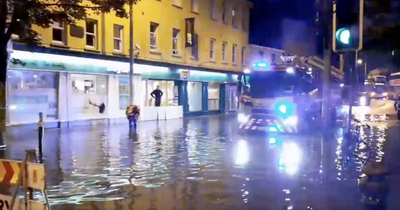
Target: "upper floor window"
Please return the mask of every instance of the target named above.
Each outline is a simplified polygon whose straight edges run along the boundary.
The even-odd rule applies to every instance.
[[[233,8],[232,11],[232,15],[231,13],[232,17],[232,24],[233,26],[237,26],[236,23],[237,25],[236,20],[236,14],[237,16],[236,12],[236,8]]]
[[[261,61],[262,59],[263,61],[264,56],[264,52],[263,51],[259,51]]]
[[[217,40],[213,39],[210,39],[210,60],[213,61],[215,60],[215,41]]]
[[[122,44],[123,36],[123,26],[118,25],[114,24],[114,51],[121,52],[122,52],[123,48],[123,42]]]
[[[243,29],[241,30],[246,31],[246,29],[247,23],[246,25],[247,17],[246,19],[247,15],[246,17],[247,14],[245,10],[243,8],[241,14],[242,15],[241,19],[242,23],[241,22],[242,28]]]
[[[192,54],[192,58],[198,59],[198,34],[193,34],[193,41]]]
[[[151,22],[150,25],[150,49],[152,50],[156,50],[158,49],[157,36],[157,31],[159,24],[157,23]]]
[[[227,5],[226,1],[224,1],[222,7],[223,7],[222,10],[222,21],[225,23],[227,23]]]
[[[271,54],[271,64],[274,65],[276,64],[276,55],[275,54]]]
[[[217,12],[217,8],[215,4],[215,0],[210,0],[210,18],[215,20],[217,17],[216,18]]]
[[[241,53],[241,64],[244,65],[245,63],[245,49],[247,48],[243,47],[242,46]]]
[[[198,1],[200,0],[190,0],[191,2],[191,10],[192,12],[196,12],[197,13],[199,9],[198,6]]]
[[[227,42],[223,42],[222,45],[222,62],[226,62],[226,54],[227,46]]]
[[[181,1],[183,0],[173,0],[172,3],[174,5],[181,7],[182,3]]]
[[[172,36],[172,43],[173,55],[178,55],[179,53],[179,41],[178,37],[179,39],[179,34],[180,30],[178,29],[173,29]]]
[[[58,21],[54,21],[52,25],[51,23],[52,31],[52,42],[55,43],[64,44],[68,44],[66,43],[67,37],[66,28],[64,22]]]
[[[85,31],[86,39],[86,47],[91,48],[97,48],[97,21],[93,20],[87,20],[86,23],[86,33]]]
[[[232,48],[232,63],[236,63],[236,57],[237,45],[233,45]]]

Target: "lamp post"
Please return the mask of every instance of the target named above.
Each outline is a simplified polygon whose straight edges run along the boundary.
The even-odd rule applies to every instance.
[[[133,11],[133,5],[134,1],[132,0],[130,0],[129,3],[129,17],[130,25],[129,29],[130,35],[129,54],[129,83],[130,89],[129,102],[130,104],[134,104],[134,87],[133,83],[134,73],[134,38]]]

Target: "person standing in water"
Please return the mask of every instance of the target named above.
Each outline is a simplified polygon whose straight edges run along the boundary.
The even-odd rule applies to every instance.
[[[158,107],[161,105],[161,98],[163,95],[163,93],[160,89],[158,85],[156,89],[152,91],[150,95],[155,99],[155,106]]]

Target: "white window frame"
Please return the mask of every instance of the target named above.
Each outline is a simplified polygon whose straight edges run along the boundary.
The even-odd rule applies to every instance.
[[[179,55],[179,38],[180,30],[176,29],[173,29],[172,45],[173,47],[172,51],[173,55]],[[175,38],[174,35],[174,30],[177,30],[178,32]],[[175,45],[175,50],[174,48]]]
[[[85,36],[86,48],[98,49],[97,48],[97,44],[98,46],[97,39],[97,23],[98,25],[97,21],[91,20],[87,20],[85,23]],[[88,22],[92,22],[94,25],[94,32],[92,33],[93,32],[88,32],[87,30],[86,23]],[[93,42],[94,46],[87,45],[87,35],[89,35],[93,36]]]
[[[210,40],[210,59],[211,61],[215,61],[215,44],[216,40],[212,38]]]
[[[199,11],[198,2],[200,0],[190,0],[191,4],[191,12],[199,13],[197,12]]]
[[[218,9],[215,4],[215,0],[210,0],[210,18],[214,20],[218,19],[217,18],[216,16],[217,14],[217,9]]]
[[[120,36],[121,37],[115,37],[114,35],[115,33],[115,31],[114,32],[113,34],[114,38],[113,36],[114,44],[113,42],[114,46],[114,51],[117,52],[122,52],[123,50],[123,26],[115,24],[114,25],[114,31],[115,29],[116,31],[116,28],[118,28]],[[115,41],[119,41],[119,49],[115,49]]]
[[[236,64],[237,60],[236,61],[237,50],[237,46],[238,45],[234,44],[232,46],[232,63],[235,64]]]
[[[232,26],[236,27],[237,25],[236,19],[237,15],[237,10],[234,6],[234,8],[232,8],[231,12],[232,22]]]
[[[222,45],[222,62],[226,63],[227,62],[226,60],[226,56],[227,44],[228,46],[227,42],[223,42]]]
[[[182,0],[173,0],[172,4],[176,6],[181,7],[182,5]]]
[[[62,22],[57,21],[53,21],[52,25],[51,23],[52,30],[52,34],[54,31],[55,30],[61,30],[62,32],[62,40],[64,41],[53,40],[53,34],[52,35],[52,43],[61,44],[66,44],[66,35],[65,31],[66,27],[65,26],[65,22],[61,21]],[[62,26],[59,26],[59,24],[62,24]]]
[[[227,4],[225,0],[222,4],[222,19],[223,23],[227,23]]]
[[[158,36],[157,36],[158,34],[157,33],[159,24],[151,22],[150,25],[150,50],[153,51],[157,51],[158,49]],[[157,26],[154,32],[151,31],[151,25],[153,24],[157,24]],[[152,40],[153,38],[155,42],[155,43],[153,46],[151,42]]]

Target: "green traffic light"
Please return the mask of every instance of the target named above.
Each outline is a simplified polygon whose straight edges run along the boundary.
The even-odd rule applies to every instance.
[[[348,44],[350,43],[350,39],[351,35],[349,30],[345,28],[340,28],[342,29],[337,30],[336,35],[336,39],[342,43],[343,44]]]

